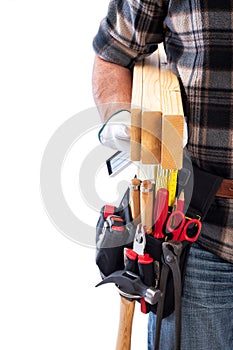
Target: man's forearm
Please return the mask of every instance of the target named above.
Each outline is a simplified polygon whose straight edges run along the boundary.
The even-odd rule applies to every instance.
[[[113,114],[119,110],[122,109],[130,110],[131,99],[132,81],[132,74],[130,70],[126,68],[103,60],[97,56],[95,58],[93,70],[93,80],[92,84],[93,88],[93,95],[95,102],[97,106],[103,122],[104,122]]]

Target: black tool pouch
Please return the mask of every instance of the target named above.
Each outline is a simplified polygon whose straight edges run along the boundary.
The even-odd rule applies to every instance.
[[[130,209],[129,204],[129,189],[127,189],[118,207],[108,205],[104,206],[101,210],[99,219],[96,228],[96,263],[100,271],[102,278],[104,278],[108,276],[115,271],[124,269],[124,248],[132,245],[134,238],[135,232],[135,228],[132,222],[132,218]],[[119,226],[113,225],[106,225],[108,218],[112,217],[119,218],[123,219],[123,224],[119,231]]]
[[[149,234],[147,238],[146,250],[154,260],[156,267],[157,277],[155,274],[155,279],[158,279],[155,282],[157,288],[160,289],[161,272],[164,262],[162,247],[162,241],[153,237]],[[171,270],[168,275],[166,292],[162,318],[166,318],[174,311],[175,305],[175,301],[174,297],[175,293],[174,289],[175,287],[172,272],[171,274]],[[186,241],[182,241],[182,249],[181,254],[179,258],[179,268],[181,276],[181,284],[180,288],[182,289],[183,287],[185,271],[187,259],[191,244]],[[148,303],[144,303],[141,299],[141,311],[144,313],[152,312],[156,314],[157,312],[157,304],[153,305]]]
[[[125,248],[129,248],[129,252],[132,251],[133,242],[135,234],[136,228],[132,220],[129,202],[129,190],[128,188],[118,207],[114,207],[104,206],[101,211],[96,230],[96,262],[99,268],[102,278],[106,278],[117,271],[125,269],[139,275],[143,283],[149,287],[154,287],[160,290],[160,280],[162,268],[164,264],[163,247],[163,240],[154,238],[151,234],[146,236],[146,245],[145,250],[154,261],[153,268],[147,264],[139,263],[135,264],[132,256],[128,262],[125,258]],[[222,178],[200,170],[197,166],[184,162],[185,167],[179,172],[178,179],[178,192],[183,188],[185,196],[188,200],[184,209],[187,218],[196,218],[202,221],[205,217],[216,193],[221,183]],[[179,272],[181,275],[181,286],[176,286],[174,282],[172,273],[169,271],[162,318],[165,318],[173,312],[175,308],[175,288],[182,288],[184,283],[185,269],[189,251],[192,243],[183,240],[182,245],[181,253],[179,257]],[[110,215],[115,215],[123,220],[124,224],[124,229],[119,230],[114,226],[105,226],[107,219]],[[150,311],[157,313],[157,304],[152,305],[143,298],[139,298],[142,312],[146,313]]]

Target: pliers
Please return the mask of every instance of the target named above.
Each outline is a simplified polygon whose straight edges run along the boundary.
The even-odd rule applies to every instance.
[[[160,290],[161,294],[158,302],[157,311],[155,338],[155,343],[154,350],[159,350],[160,336],[161,326],[162,322],[167,283],[168,277],[170,270],[171,270],[173,278],[174,291],[175,305],[175,323],[176,341],[176,345],[175,349],[178,350],[180,349],[181,318],[181,296],[182,290],[181,279],[181,275],[179,263],[182,250],[182,242],[170,240],[172,241],[164,242],[162,244],[163,260],[162,258],[163,264],[161,269],[160,284]]]

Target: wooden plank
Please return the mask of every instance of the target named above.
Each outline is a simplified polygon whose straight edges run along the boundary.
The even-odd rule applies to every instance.
[[[156,164],[160,163],[161,159],[161,119],[162,115],[161,111],[160,90],[160,85],[159,78],[160,80],[159,65],[159,55],[157,51],[151,55],[147,58],[145,60],[143,68],[143,84],[142,107],[142,124],[141,137],[141,160],[143,164]]]
[[[160,67],[160,78],[161,98],[161,102],[163,114],[162,123],[162,134],[161,157],[161,163],[163,168],[168,169],[178,169],[182,168],[183,158],[183,139],[184,119],[184,115],[182,102],[179,82],[176,76],[172,71],[171,68],[167,62],[165,53],[162,46],[160,46],[159,51],[160,58],[161,62]]]
[[[156,51],[145,59],[144,58],[143,73],[143,86],[142,107],[143,111],[146,110],[151,112],[152,111],[161,112],[161,107],[160,84],[160,64],[159,53],[160,52]]]
[[[143,76],[143,61],[140,61],[135,64],[133,75],[132,98],[131,101],[131,129],[130,152],[130,157],[132,161],[139,161],[141,158],[141,126],[142,104],[142,98],[143,90],[142,92]]]
[[[161,139],[162,117],[162,113],[153,111],[153,112],[148,111],[144,111],[142,117],[141,150],[141,159],[143,164],[159,164],[161,161]]]
[[[140,161],[141,157],[141,110],[137,109],[132,109],[131,107],[131,132],[130,151],[130,157],[132,161]]]
[[[164,169],[181,169],[183,160],[183,135],[184,119],[182,115],[167,115],[163,116],[162,123],[162,135],[161,158],[161,164]]]

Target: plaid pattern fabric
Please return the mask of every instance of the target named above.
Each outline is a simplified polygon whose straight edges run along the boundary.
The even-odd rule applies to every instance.
[[[182,88],[184,109],[188,119],[189,138],[188,149],[193,162],[206,171],[228,178],[233,178],[233,19],[233,0],[127,0],[112,0],[109,5],[108,14],[102,21],[98,32],[94,39],[93,44],[96,53],[104,59],[127,67],[132,68],[135,62],[156,50],[158,43],[164,41],[168,59],[174,71],[180,80]],[[200,238],[200,243],[223,258],[233,262],[233,199],[216,198],[203,225],[203,231]]]

